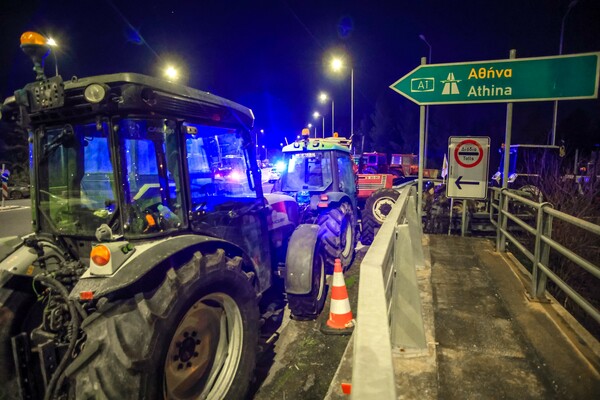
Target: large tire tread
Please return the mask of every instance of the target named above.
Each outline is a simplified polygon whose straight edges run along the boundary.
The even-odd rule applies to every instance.
[[[0,399],[7,399],[18,398],[18,384],[15,373],[14,361],[12,352],[11,337],[22,331],[21,327],[31,308],[36,302],[35,297],[31,294],[2,287],[0,290],[0,319],[2,322],[0,325]]]
[[[369,245],[373,242],[375,234],[375,230],[380,226],[371,214],[364,212],[363,217],[361,221],[361,243],[364,245]]]
[[[350,205],[346,203],[342,203],[340,207],[332,209],[318,216],[317,223],[321,228],[320,237],[325,257],[325,261],[328,272],[332,274],[335,259],[340,258],[344,270],[350,267],[355,255],[355,249],[357,241],[356,223],[354,214]],[[345,234],[342,230],[343,223],[345,218],[347,218],[347,222],[352,230],[352,249],[346,257],[343,256],[341,246],[341,236]]]
[[[327,285],[325,279],[325,270],[323,270],[322,275],[317,278],[322,279],[323,291],[319,299],[318,296],[319,287],[314,282],[310,293],[306,295],[301,295],[287,294],[288,300],[288,306],[290,310],[292,318],[298,320],[313,320],[317,318],[323,310],[327,294]],[[316,268],[313,268],[313,274],[317,273],[321,275],[321,271],[316,271]],[[322,256],[318,254],[316,256],[321,259],[317,263],[322,263]]]
[[[384,188],[375,192],[368,197],[365,203],[365,208],[362,214],[362,222],[361,243],[365,245],[371,245],[376,234],[376,231],[382,224],[375,216],[374,208],[379,199],[386,198],[393,199],[394,204],[400,193],[394,189]]]
[[[159,344],[159,336],[169,336],[162,331],[172,330],[192,299],[209,292],[212,285],[225,282],[230,284],[229,294],[247,302],[252,302],[243,318],[249,321],[250,329],[243,335],[249,339],[245,344],[248,354],[241,360],[236,373],[240,380],[228,393],[228,399],[243,396],[249,382],[255,361],[258,333],[258,310],[254,288],[243,293],[237,293],[240,289],[252,287],[251,276],[240,270],[242,260],[239,256],[229,260],[221,248],[214,253],[203,255],[197,251],[190,261],[177,270],[169,269],[163,282],[154,293],[146,294],[139,293],[133,298],[109,305],[98,311],[103,314],[83,326],[88,336],[86,347],[96,348],[91,344],[99,344],[99,350],[79,370],[71,371],[69,377],[76,386],[76,397],[83,399],[99,398],[116,399],[153,399],[162,398],[162,372],[167,343]],[[102,387],[102,394],[97,389]]]

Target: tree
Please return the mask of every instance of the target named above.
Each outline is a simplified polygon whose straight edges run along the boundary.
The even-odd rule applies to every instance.
[[[559,158],[546,151],[526,160],[527,171],[531,176],[528,181],[529,187],[535,187],[534,194],[538,195],[543,201],[551,203],[555,209],[570,215],[600,225],[600,164],[597,158],[595,163],[586,171],[587,175],[579,176],[564,173],[568,168],[571,161]],[[552,250],[549,263],[550,269],[596,308],[600,308],[600,295],[597,278],[556,251]],[[555,217],[552,224],[552,239],[574,252],[594,265],[600,265],[600,248],[597,236]],[[600,338],[600,326],[585,312],[577,305],[556,285],[549,281],[548,290],[592,333]]]
[[[369,136],[373,145],[373,150],[388,153],[414,153],[418,151],[418,127],[414,122],[414,113],[406,109],[407,107],[394,98],[395,93],[381,95],[376,103],[375,110],[371,117],[373,125],[369,133]]]

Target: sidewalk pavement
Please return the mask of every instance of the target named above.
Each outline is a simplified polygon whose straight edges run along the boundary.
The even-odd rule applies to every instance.
[[[424,239],[426,257],[431,256],[425,269],[417,272],[419,282],[428,349],[420,353],[395,349],[393,356],[398,399],[596,399],[600,391],[600,344],[586,331],[556,302],[542,303],[528,301],[525,290],[529,276],[509,254],[504,256],[495,252],[493,242],[488,239],[439,235],[426,235]],[[341,382],[351,382],[352,344],[351,340],[329,389],[326,399],[349,399],[340,392]]]

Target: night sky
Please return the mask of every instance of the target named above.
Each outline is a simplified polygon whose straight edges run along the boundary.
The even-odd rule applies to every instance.
[[[335,99],[335,128],[344,136],[350,131],[350,73],[336,77],[328,73],[327,61],[332,50],[341,49],[347,54],[355,75],[355,127],[373,114],[378,101],[390,102],[417,118],[418,107],[389,89],[389,85],[419,65],[421,57],[429,55],[429,47],[418,37],[422,33],[431,45],[433,63],[443,63],[508,58],[510,48],[517,49],[517,58],[558,55],[561,21],[571,0],[544,0],[460,1],[442,0],[348,1],[207,1],[107,0],[23,1],[2,0],[0,32],[0,95],[5,97],[34,78],[30,61],[18,48],[21,32],[32,30],[54,37],[60,46],[57,52],[59,71],[63,78],[129,71],[158,76],[168,62],[185,68],[186,84],[228,98],[253,109],[256,117],[256,129],[265,129],[265,136],[259,139],[270,147],[278,147],[284,136],[291,140],[311,119],[315,109],[326,114],[326,132],[331,130],[330,104],[320,105],[316,96],[323,89]],[[448,135],[491,135],[494,147],[504,131],[506,105],[432,106],[431,119],[432,140],[445,144]],[[579,0],[566,19],[563,54],[600,51],[600,0]],[[552,105],[547,103],[515,104],[514,142],[543,141],[551,125]],[[583,114],[586,133],[600,143],[600,102],[587,100],[560,102],[560,137],[569,136],[568,121],[580,121]],[[53,72],[53,62],[50,56],[45,66],[48,73]]]

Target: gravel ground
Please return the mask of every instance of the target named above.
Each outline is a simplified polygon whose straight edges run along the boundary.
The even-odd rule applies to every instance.
[[[288,309],[283,315],[283,323],[279,330],[281,334],[269,347],[259,354],[255,385],[248,398],[258,400],[269,400],[276,399],[297,400],[323,399],[328,391],[332,379],[351,336],[325,335],[320,330],[321,325],[325,323],[329,316],[329,306],[330,300],[329,295],[323,312],[316,321],[296,321],[290,319]],[[358,294],[358,281],[360,264],[367,248],[358,251],[353,266],[344,274],[351,307],[355,317]],[[327,281],[331,283],[331,275]]]

